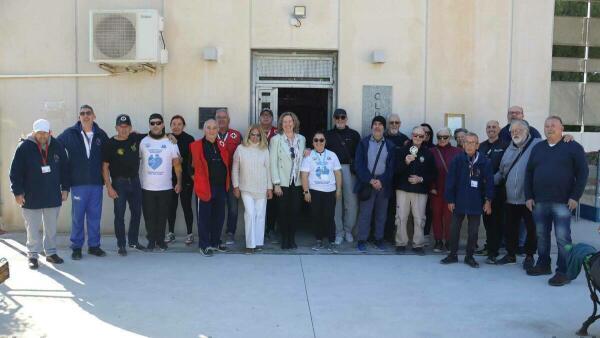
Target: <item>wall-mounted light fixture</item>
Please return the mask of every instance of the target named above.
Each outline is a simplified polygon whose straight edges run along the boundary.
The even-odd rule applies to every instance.
[[[216,47],[205,47],[203,50],[203,59],[207,61],[219,61],[220,58],[222,53],[220,48]]]
[[[379,64],[384,63],[386,62],[385,53],[383,50],[373,50],[373,51],[371,55],[371,62],[375,64]]]
[[[301,27],[302,23],[300,19],[302,19],[306,18],[306,6],[294,6],[292,16],[293,16],[290,20],[290,24],[295,27]]]

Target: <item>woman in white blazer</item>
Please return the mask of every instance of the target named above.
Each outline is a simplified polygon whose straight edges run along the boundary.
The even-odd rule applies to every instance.
[[[259,125],[255,124],[250,126],[242,143],[236,150],[233,157],[232,173],[233,193],[236,198],[241,198],[243,202],[244,206],[245,235],[246,239],[246,253],[250,254],[254,253],[255,249],[260,248],[264,243],[265,220],[267,200],[272,198],[272,188],[270,166],[270,161],[267,138]]]
[[[300,174],[300,169],[306,142],[304,136],[298,134],[299,128],[299,121],[296,115],[291,112],[285,112],[280,115],[278,121],[278,134],[271,139],[269,148],[271,165],[271,176],[274,187],[273,192],[277,199],[278,211],[278,220],[281,236],[281,249],[296,249],[295,234],[302,202],[302,192]]]

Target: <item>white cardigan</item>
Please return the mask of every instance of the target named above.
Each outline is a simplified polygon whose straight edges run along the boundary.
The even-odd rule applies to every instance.
[[[270,169],[270,160],[268,148],[261,149],[256,145],[251,145],[247,146],[243,145],[238,146],[233,156],[232,173],[232,182],[234,188],[239,188],[241,191],[252,194],[254,198],[266,198],[266,193],[268,189],[272,189],[272,185]]]

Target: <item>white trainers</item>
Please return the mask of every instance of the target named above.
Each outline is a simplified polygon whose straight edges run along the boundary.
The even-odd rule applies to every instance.
[[[166,243],[170,243],[175,241],[175,237],[174,233],[170,232],[166,235],[164,242]]]
[[[234,235],[232,234],[226,234],[226,240],[225,244],[228,245],[233,245],[235,243],[234,239]]]
[[[183,242],[187,245],[191,245],[194,241],[194,235],[192,234],[188,234],[186,237],[185,241]]]
[[[335,239],[335,242],[333,242],[337,245],[341,245],[343,241],[343,236],[341,235],[337,235]]]
[[[345,237],[345,239],[348,243],[352,243],[354,241],[353,236],[351,232],[346,232]]]

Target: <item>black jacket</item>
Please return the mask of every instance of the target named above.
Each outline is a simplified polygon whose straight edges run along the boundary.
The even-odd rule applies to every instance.
[[[182,185],[192,185],[193,183],[191,176],[192,174],[190,170],[191,158],[189,146],[195,141],[194,137],[190,135],[183,131],[180,135],[171,134],[177,139],[177,145],[179,149],[180,155],[182,158]],[[177,177],[173,168],[172,178],[173,186],[175,186],[177,182]]]
[[[355,156],[357,147],[361,139],[358,132],[348,127],[341,129],[335,127],[325,132],[326,144],[326,148],[336,154],[341,164],[352,164]]]
[[[425,194],[429,192],[431,184],[437,177],[437,171],[434,158],[429,149],[424,145],[420,146],[417,153],[416,160],[412,162],[407,166],[405,161],[405,157],[410,154],[411,143],[401,148],[396,155],[396,176],[395,189],[409,192]],[[423,182],[415,184],[411,184],[407,179],[412,175],[423,177]]]
[[[479,147],[479,153],[484,156],[491,161],[492,168],[494,174],[499,170],[500,163],[505,151],[509,144],[500,138],[498,138],[495,142],[491,143],[487,140],[481,143]]]

